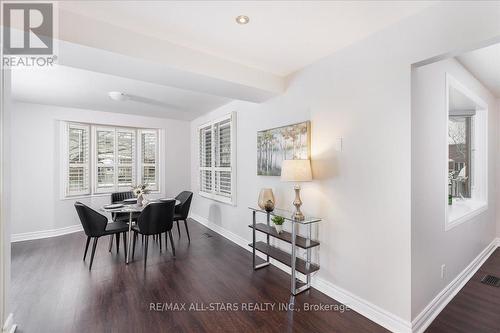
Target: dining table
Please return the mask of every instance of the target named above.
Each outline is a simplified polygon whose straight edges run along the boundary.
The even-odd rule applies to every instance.
[[[164,198],[160,199],[154,199],[146,203],[141,205],[137,204],[137,200],[130,199],[103,206],[99,209],[103,212],[110,213],[129,213],[129,220],[128,224],[129,228],[128,233],[128,241],[126,255],[126,264],[130,263],[129,262],[129,257],[131,249],[132,231],[131,231],[133,223],[133,214],[142,212],[147,206],[152,203],[166,201],[171,200],[175,200],[175,206],[179,205],[180,201],[174,198]]]

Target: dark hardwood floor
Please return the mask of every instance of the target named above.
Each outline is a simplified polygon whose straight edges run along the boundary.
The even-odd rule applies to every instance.
[[[462,289],[445,308],[438,316],[425,332],[430,333],[443,333],[447,332],[460,333],[496,333],[500,332],[500,288],[486,285],[481,283],[481,279],[488,274],[500,277],[500,250],[498,247],[468,283]]]
[[[108,238],[100,238],[92,270],[88,272],[88,261],[82,261],[86,236],[81,232],[53,238],[15,243],[12,246],[12,290],[13,308],[19,332],[94,332],[339,332],[388,332],[381,327],[353,311],[304,311],[306,304],[320,304],[339,305],[336,301],[313,289],[296,297],[296,311],[273,310],[263,311],[242,311],[242,303],[278,304],[287,304],[289,300],[289,275],[272,266],[256,271],[251,269],[251,253],[236,245],[194,221],[190,219],[191,244],[187,242],[185,230],[181,228],[182,235],[179,240],[174,229],[174,239],[177,257],[173,259],[171,251],[159,253],[159,245],[151,241],[146,270],[143,266],[141,244],[139,240],[134,263],[125,266],[123,248],[117,256],[114,248],[112,254],[108,253]],[[217,307],[217,303],[237,303],[239,311],[150,311],[151,303],[166,303],[174,302],[185,303],[188,308],[190,302]]]

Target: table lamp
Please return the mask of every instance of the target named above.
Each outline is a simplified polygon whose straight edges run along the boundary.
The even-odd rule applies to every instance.
[[[281,181],[295,182],[312,181],[312,175],[310,163],[310,160],[284,160],[282,164],[281,175]],[[300,198],[300,185],[295,183],[294,187],[295,193],[295,199],[292,204],[296,207],[296,209],[292,217],[297,220],[304,220],[304,216],[300,209],[302,202]]]

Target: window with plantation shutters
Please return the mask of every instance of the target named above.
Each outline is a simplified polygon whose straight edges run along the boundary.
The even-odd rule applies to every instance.
[[[90,193],[90,188],[89,147],[90,143],[89,136],[89,126],[77,124],[68,124],[66,133],[68,137],[68,158],[66,186],[66,195],[84,195]]]
[[[73,196],[97,194],[131,190],[132,187],[140,183],[149,185],[148,188],[153,191],[159,191],[159,162],[158,158],[159,144],[159,131],[157,130],[70,123],[64,122],[66,129],[65,133],[66,137],[64,141],[67,146],[67,153],[64,158],[66,164],[64,176],[65,196]]]
[[[199,127],[199,173],[200,195],[221,201],[232,203],[234,200],[234,145],[234,115],[230,114],[220,119],[203,125]]]
[[[140,157],[142,179],[141,182],[149,185],[149,189],[153,190],[157,189],[158,177],[158,148],[157,150],[158,135],[157,131],[148,131],[144,130],[140,131],[141,149],[141,159]]]

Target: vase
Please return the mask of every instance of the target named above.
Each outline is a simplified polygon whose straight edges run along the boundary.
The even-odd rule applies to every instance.
[[[273,211],[275,207],[275,199],[271,188],[262,188],[260,192],[258,201],[258,205],[260,208],[269,212]]]
[[[275,224],[275,229],[278,234],[281,234],[282,230],[283,232],[283,227],[284,226],[280,225]]]
[[[146,201],[145,197],[142,194],[138,196],[137,199],[137,205],[139,206],[143,206]]]

